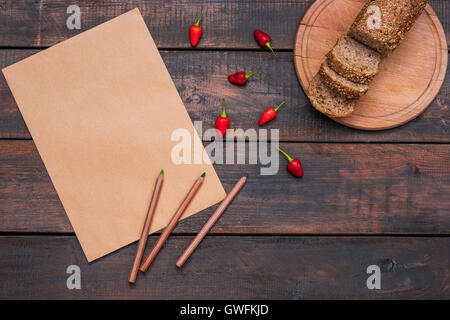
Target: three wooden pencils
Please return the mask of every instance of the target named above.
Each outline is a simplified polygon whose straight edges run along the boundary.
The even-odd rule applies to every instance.
[[[178,222],[186,209],[200,188],[205,178],[205,172],[197,179],[173,216],[171,220],[158,239],[150,252],[139,267],[145,248],[151,224],[152,218],[154,214],[162,187],[164,176],[164,172],[162,169],[157,179],[153,194],[138,244],[135,256],[130,273],[128,281],[131,283],[135,283],[138,271],[146,272],[156,257],[158,253]],[[176,266],[181,268],[222,214],[245,184],[247,177],[243,176],[232,189],[205,224],[197,235],[176,262]]]

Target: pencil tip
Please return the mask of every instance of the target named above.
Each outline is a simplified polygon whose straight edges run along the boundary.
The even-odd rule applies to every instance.
[[[164,174],[164,170],[161,170],[160,173],[162,176]]]
[[[205,171],[201,176],[201,177],[205,177],[206,173]]]

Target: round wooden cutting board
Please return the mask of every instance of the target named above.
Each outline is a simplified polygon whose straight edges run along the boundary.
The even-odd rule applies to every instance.
[[[350,116],[345,118],[333,118],[336,122],[355,128],[366,130],[381,130],[399,126],[415,118],[427,108],[439,92],[446,73],[448,54],[447,44],[443,28],[433,9],[428,5],[423,13],[397,49],[380,63],[379,72],[371,83],[368,93],[358,100],[354,113]],[[317,72],[327,53],[335,44],[338,38],[346,33],[364,4],[367,0],[316,0],[305,14],[300,24],[296,35],[294,53],[294,61],[298,78],[306,93],[310,81]]]

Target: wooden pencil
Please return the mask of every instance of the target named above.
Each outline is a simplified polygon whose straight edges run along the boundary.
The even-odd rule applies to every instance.
[[[170,234],[173,230],[187,207],[197,192],[204,181],[205,173],[203,173],[196,181],[193,185],[186,197],[172,218],[170,222],[161,234],[151,251],[144,260],[144,261],[140,267],[139,270],[143,272],[146,272]]]
[[[128,281],[131,283],[135,283],[138,271],[138,268],[142,258],[145,248],[150,228],[153,215],[158,201],[164,178],[164,170],[161,170],[160,174],[157,179],[148,211],[142,231],[138,245]]]
[[[204,225],[200,231],[185,250],[179,258],[176,263],[177,267],[181,268],[203,239],[220,217],[244,185],[247,179],[246,175],[239,180],[226,197],[222,202]]]

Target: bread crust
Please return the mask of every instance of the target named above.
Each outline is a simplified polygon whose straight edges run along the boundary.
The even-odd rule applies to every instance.
[[[427,0],[369,0],[363,7],[350,29],[348,35],[370,47],[385,56],[392,52],[400,43],[406,34],[411,28],[424,9],[427,4]]]
[[[325,84],[339,94],[344,97],[350,99],[354,99],[358,98],[362,96],[366,93],[370,86],[362,84],[358,84],[344,78],[338,74],[334,72],[331,68],[327,68],[327,62],[322,63],[319,73],[322,74],[321,75]]]
[[[324,84],[321,75],[318,73],[311,81],[307,93],[309,99],[313,107],[320,112],[334,118],[346,117],[351,115],[353,113],[356,102],[355,100],[350,100],[338,95]],[[332,104],[331,106],[328,104]]]

